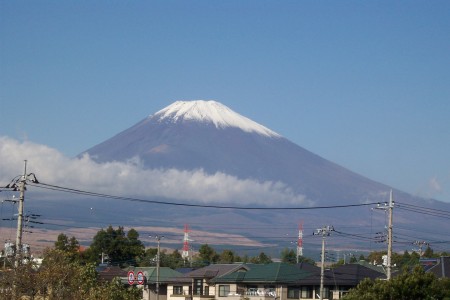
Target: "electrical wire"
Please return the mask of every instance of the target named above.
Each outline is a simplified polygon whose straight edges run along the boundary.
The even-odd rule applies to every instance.
[[[407,207],[401,206],[397,206],[398,209],[416,213],[442,218],[446,219],[450,219],[450,215],[449,215],[445,213],[433,212],[429,211],[425,211],[418,209]]]
[[[35,187],[82,195],[96,197],[135,202],[139,202],[151,204],[178,206],[190,207],[205,208],[225,209],[248,210],[302,210],[325,209],[345,208],[366,206],[378,204],[379,202],[370,203],[352,204],[343,205],[323,206],[299,207],[252,207],[230,206],[209,205],[195,204],[173,202],[153,200],[135,198],[118,196],[87,191],[48,184],[40,182],[39,184],[28,184]]]
[[[141,202],[147,204],[152,204],[203,208],[226,209],[249,210],[302,210],[325,209],[347,208],[367,206],[379,204],[379,202],[358,204],[324,206],[300,207],[248,207],[232,206],[206,205],[186,203],[182,203],[154,200],[118,196],[87,191],[43,183],[28,183],[28,185],[39,188],[80,195],[124,201]],[[419,206],[396,202],[396,207],[402,210],[433,216],[444,218],[450,218],[450,212],[423,207]],[[376,241],[375,238],[366,236],[359,234],[337,231],[335,232],[343,238],[367,241]],[[48,222],[42,222],[38,224],[71,228],[84,228],[86,227],[52,223]],[[258,242],[269,242],[270,237],[250,237],[250,239],[266,239],[263,241]],[[402,240],[406,241],[394,241],[394,243],[401,244],[407,244],[407,238],[398,237]],[[432,244],[448,244],[450,241],[436,241]],[[273,237],[273,239],[291,238],[293,237]],[[371,218],[370,230],[372,231],[372,220]],[[250,246],[249,250],[252,250],[256,248]],[[353,227],[361,228],[361,226],[353,226]],[[289,228],[287,223],[285,228]],[[351,229],[352,226],[346,226]],[[202,223],[198,223],[199,227]],[[76,219],[78,223],[80,220]],[[273,229],[272,225],[270,228]]]
[[[435,209],[426,207],[420,206],[404,203],[396,203],[398,208],[401,209],[408,211],[427,215],[432,216],[450,219],[450,211],[442,210]]]

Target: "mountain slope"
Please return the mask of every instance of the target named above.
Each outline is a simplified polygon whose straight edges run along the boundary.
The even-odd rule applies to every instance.
[[[280,248],[270,248],[274,255],[294,238],[287,236],[286,231],[296,228],[299,220],[309,225],[309,230],[330,224],[342,231],[351,230],[350,234],[340,232],[341,241],[334,249],[384,249],[383,245],[377,243],[376,233],[384,230],[386,218],[382,210],[375,210],[373,206],[344,207],[348,204],[387,202],[390,187],[359,175],[308,151],[269,129],[234,112],[220,103],[212,101],[185,101],[175,103],[144,119],[128,129],[86,151],[95,160],[100,162],[132,160],[137,157],[145,168],[152,169],[203,170],[211,175],[220,172],[242,179],[251,179],[261,182],[281,182],[291,190],[294,201],[284,203],[278,198],[269,203],[264,199],[256,198],[256,206],[291,208],[284,210],[220,209],[159,205],[149,206],[143,203],[123,203],[109,199],[97,206],[105,214],[105,208],[126,213],[127,219],[139,220],[139,224],[154,224],[159,227],[180,224],[201,224],[202,230],[243,235],[257,241],[262,237],[265,245],[278,245]],[[394,219],[396,234],[401,241],[396,247],[403,250],[415,239],[430,238],[430,232],[435,232],[437,227],[448,231],[447,214],[440,215],[437,211],[450,211],[450,204],[428,199],[422,199],[394,189],[395,210]],[[318,249],[320,240],[305,234],[305,248]],[[227,198],[226,203],[243,208],[246,204]],[[440,243],[447,238],[436,232],[434,239]],[[316,207],[312,210],[303,210],[308,203]],[[342,205],[342,208],[321,209],[332,205]],[[206,236],[196,236],[198,241],[207,242]],[[194,202],[199,199],[179,198]],[[262,198],[267,194],[265,190],[260,194]],[[115,217],[123,222],[123,215]],[[106,217],[105,221],[110,222],[113,218]],[[243,198],[249,197],[247,193],[243,192]],[[431,211],[420,206],[432,207]],[[201,193],[208,193],[207,187]],[[203,182],[196,182],[200,187]],[[173,202],[183,202],[179,199]]]
[[[385,199],[385,193],[390,187],[369,180],[312,153],[265,127],[238,114],[220,103],[213,101],[192,101],[188,102],[177,102],[148,117],[135,125],[85,152],[99,162],[112,161],[125,161],[138,156],[147,168],[172,168],[186,170],[201,169],[210,174],[221,172],[244,179],[248,178],[264,181],[284,182],[294,191],[317,203],[361,202],[367,200]]]

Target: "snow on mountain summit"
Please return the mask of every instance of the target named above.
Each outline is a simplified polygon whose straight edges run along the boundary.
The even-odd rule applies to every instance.
[[[226,106],[216,101],[211,100],[207,101],[203,100],[196,100],[192,101],[177,101],[149,117],[156,118],[160,121],[164,120],[168,120],[172,122],[177,122],[186,120],[213,123],[217,128],[236,127],[246,132],[254,132],[265,136],[274,137],[280,137],[280,135],[269,129],[235,112]]]

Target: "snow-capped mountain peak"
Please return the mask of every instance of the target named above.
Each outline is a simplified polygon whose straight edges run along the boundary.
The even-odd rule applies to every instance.
[[[280,137],[280,135],[269,129],[235,112],[226,106],[216,101],[211,100],[207,101],[203,100],[196,100],[192,101],[177,101],[149,117],[156,118],[160,121],[164,120],[168,120],[172,122],[176,122],[188,120],[212,123],[218,128],[236,127],[246,132],[254,132],[265,136],[274,137]]]

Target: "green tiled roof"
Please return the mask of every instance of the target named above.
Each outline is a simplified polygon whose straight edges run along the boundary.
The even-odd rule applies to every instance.
[[[294,265],[283,263],[272,263],[268,264],[246,264],[245,267],[228,274],[214,278],[213,281],[217,283],[226,283],[230,282],[241,283],[287,283],[291,282],[293,283],[310,275],[310,273],[300,269]]]
[[[160,267],[159,274],[159,281],[162,282],[166,282],[170,281],[175,278],[184,276],[180,273],[170,268],[166,267]],[[140,271],[141,271],[147,274],[147,281],[150,282],[156,282],[157,276],[157,268],[155,267],[133,267],[128,269],[131,270],[135,272],[135,274]]]

